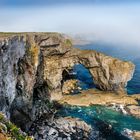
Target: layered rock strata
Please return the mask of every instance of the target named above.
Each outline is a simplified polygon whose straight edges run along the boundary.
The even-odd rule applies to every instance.
[[[0,38],[0,110],[7,114],[7,116],[11,118],[11,120],[20,126],[27,130],[37,118],[37,116],[41,116],[44,112],[46,114],[50,114],[54,112],[49,109],[50,104],[50,100],[56,100],[60,99],[63,95],[62,93],[63,85],[69,75],[69,71],[77,64],[81,64],[85,66],[90,72],[94,80],[94,84],[101,90],[118,92],[123,90],[127,83],[132,77],[134,70],[134,64],[111,57],[95,51],[84,50],[80,50],[72,47],[71,41],[63,35],[56,33],[21,33],[17,34],[15,33],[11,34],[1,33]],[[45,102],[43,106],[43,102]]]

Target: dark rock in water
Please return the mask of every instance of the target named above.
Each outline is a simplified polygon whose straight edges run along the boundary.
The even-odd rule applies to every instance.
[[[97,126],[96,131],[93,131],[93,134],[91,133],[92,134],[90,137],[91,140],[129,140],[129,137],[120,133],[113,129],[113,127],[109,124],[105,122],[100,120],[96,120],[96,121],[95,125]],[[94,134],[94,137],[93,135]],[[97,134],[99,135],[96,135]]]
[[[24,130],[28,131],[32,124],[34,122],[45,114],[45,116],[50,116],[54,114],[53,107],[50,109],[51,104],[51,100],[55,99],[56,100],[62,98],[63,76],[63,72],[68,71],[76,64],[81,64],[85,66],[90,72],[92,76],[97,87],[103,90],[109,90],[118,91],[123,90],[127,83],[132,77],[134,69],[134,65],[130,62],[127,62],[116,59],[94,51],[83,51],[72,47],[71,41],[61,34],[55,33],[20,33],[18,34],[1,34],[0,37],[0,102],[0,110],[6,113],[10,117],[13,122],[19,126]],[[56,131],[52,129],[48,134],[57,135]],[[85,133],[83,132],[79,131],[78,135]],[[43,132],[41,131],[40,135],[42,135]]]

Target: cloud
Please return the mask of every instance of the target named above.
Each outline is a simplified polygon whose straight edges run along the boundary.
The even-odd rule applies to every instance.
[[[140,4],[134,4],[128,5],[130,4],[116,5],[96,5],[92,6],[87,4],[87,5],[66,5],[47,7],[43,7],[21,8],[8,8],[0,9],[0,15],[1,19],[0,26],[0,31],[23,32],[27,31],[52,32],[62,32],[68,34],[75,35],[81,35],[86,38],[93,41],[99,41],[120,44],[131,45],[135,45],[140,46],[140,38]]]

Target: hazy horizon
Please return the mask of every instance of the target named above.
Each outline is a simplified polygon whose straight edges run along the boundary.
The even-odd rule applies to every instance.
[[[80,36],[83,38],[93,41],[98,41],[117,44],[140,46],[140,2],[137,0],[131,1],[133,0],[111,0],[86,0],[88,1],[80,0],[49,0],[42,0],[38,1],[34,0],[20,0],[22,1],[14,0],[2,0],[0,3],[0,15],[1,19],[0,26],[0,31],[3,32],[58,32],[63,33],[74,36]]]

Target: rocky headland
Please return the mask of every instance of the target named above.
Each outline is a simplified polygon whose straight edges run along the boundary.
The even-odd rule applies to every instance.
[[[102,91],[95,89],[91,89],[89,90],[81,91],[81,93],[80,94],[72,95],[66,95],[60,100],[59,101],[60,104],[66,104],[74,106],[86,106],[97,105],[101,105],[111,107],[117,111],[119,111],[125,114],[133,115],[134,116],[140,118],[140,109],[139,102],[140,96],[139,94],[133,95],[129,95],[125,94],[117,95],[117,93],[113,92]]]
[[[71,40],[64,35],[56,33],[1,33],[0,36],[0,111],[4,113],[10,120],[23,130],[34,136],[37,139],[60,139],[64,138],[68,139],[88,139],[88,135],[90,134],[91,127],[84,122],[75,118],[69,118],[55,117],[55,112],[57,112],[56,106],[53,100],[63,103],[67,102],[68,104],[77,105],[81,105],[100,104],[104,105],[113,103],[117,103],[127,105],[138,105],[137,101],[139,97],[133,96],[127,96],[124,89],[126,86],[128,81],[132,78],[135,67],[133,63],[119,60],[119,59],[111,57],[95,51],[75,49],[72,45]],[[73,80],[74,89],[72,85],[68,91],[66,87],[69,87],[70,72],[74,65],[81,64],[89,70],[96,86],[101,92],[97,91],[83,91],[84,93],[72,96],[73,95],[66,95],[76,88],[76,84]],[[130,112],[133,114],[138,114],[133,111],[134,107],[129,107]]]

